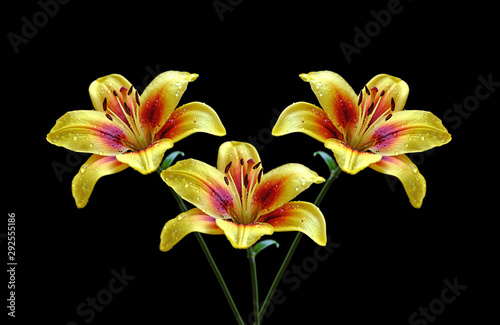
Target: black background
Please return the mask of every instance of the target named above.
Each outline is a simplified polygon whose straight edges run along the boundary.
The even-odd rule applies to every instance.
[[[272,139],[269,132],[278,111],[299,100],[318,104],[308,84],[300,80],[299,73],[328,69],[342,75],[356,92],[377,73],[388,73],[406,80],[411,91],[405,108],[429,110],[442,119],[454,139],[448,145],[412,157],[427,180],[428,192],[421,209],[412,208],[400,183],[368,169],[354,176],[342,173],[321,204],[330,240],[341,245],[324,261],[310,262],[316,245],[304,237],[290,265],[310,263],[306,278],[278,286],[283,295],[264,323],[285,324],[313,323],[342,324],[408,324],[411,314],[439,299],[446,279],[468,287],[436,317],[432,324],[480,324],[497,315],[498,273],[491,272],[498,254],[494,247],[496,210],[492,203],[498,193],[494,135],[500,91],[498,87],[465,117],[449,111],[475,93],[479,76],[500,81],[497,19],[494,1],[455,2],[448,6],[403,0],[387,25],[372,30],[370,40],[348,63],[338,44],[344,42],[354,45],[355,26],[363,30],[374,18],[369,12],[386,9],[390,1],[352,2],[301,1],[295,2],[235,1],[221,19],[211,1],[127,2],[72,1],[63,5],[37,29],[15,52],[7,36],[10,32],[22,36],[23,16],[31,23],[42,7],[34,0],[4,7],[4,57],[2,121],[4,187],[1,232],[6,233],[7,213],[16,214],[16,323],[35,321],[56,324],[84,324],[161,323],[166,324],[212,322],[231,325],[235,320],[193,234],[187,237],[168,253],[159,252],[159,234],[165,222],[178,214],[178,207],[165,185],[154,172],[146,177],[131,169],[99,180],[86,208],[77,210],[71,195],[71,180],[86,157],[49,144],[44,138],[59,117],[69,110],[93,109],[87,90],[93,79],[112,73],[122,74],[137,87],[146,86],[152,71],[180,70],[200,74],[199,80],[190,84],[180,103],[203,101],[216,110],[227,130],[225,138],[197,133],[177,143],[174,148],[214,166],[219,145],[228,140],[249,141],[249,137],[257,138],[266,171],[289,162],[300,162],[327,178],[327,166],[312,152],[325,149],[321,143],[301,133]],[[252,309],[250,278],[245,251],[234,250],[224,236],[204,236],[246,322]],[[272,236],[281,243],[280,249],[270,248],[257,257],[262,300],[296,234],[279,233]],[[92,319],[77,312],[77,306],[107,287],[115,272],[136,276]],[[297,199],[314,201],[322,186],[314,185]],[[6,300],[8,276],[4,274],[0,292]],[[58,177],[53,166],[61,164],[70,170]],[[2,261],[7,255],[6,238],[1,238]],[[9,311],[2,306],[2,317]]]

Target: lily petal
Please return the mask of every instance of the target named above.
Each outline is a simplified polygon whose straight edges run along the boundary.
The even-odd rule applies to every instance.
[[[371,120],[373,122],[377,120],[382,115],[402,111],[405,105],[409,92],[409,88],[406,82],[399,78],[385,74],[379,74],[371,79],[367,84],[367,89],[377,88],[377,92],[374,97],[375,104],[378,104],[377,108],[373,113]],[[392,110],[392,105],[394,105],[394,110]],[[390,103],[394,100],[394,104]],[[383,94],[383,96],[379,95]]]
[[[370,140],[376,143],[369,149],[374,152],[389,156],[407,153],[424,151],[434,147],[443,145],[451,141],[451,136],[443,125],[440,119],[430,112],[424,111],[412,110],[394,113],[391,119],[383,123],[373,134]]]
[[[242,182],[240,182],[248,171],[246,170],[247,164],[242,167],[240,163],[241,159],[245,162],[251,159],[256,163],[261,162],[259,154],[253,145],[244,142],[232,141],[227,141],[221,145],[218,152],[217,169],[222,172],[226,172],[230,174],[233,180],[236,180],[235,185],[240,196],[242,192]],[[227,171],[225,170],[229,163],[231,163],[230,167]]]
[[[101,177],[117,173],[129,167],[129,166],[118,161],[112,155],[111,157],[96,155],[92,155],[81,167],[77,175],[73,178],[72,185],[72,193],[78,208],[82,208],[85,207],[96,183]]]
[[[161,173],[162,179],[180,195],[185,200],[200,208],[205,213],[213,217],[218,217],[229,218],[228,209],[232,208],[234,204],[234,200],[232,195],[224,181],[224,176],[222,172],[211,166],[203,162],[193,159],[187,159],[178,162]]]
[[[275,232],[300,231],[308,236],[319,245],[325,246],[327,241],[326,226],[324,217],[319,208],[308,202],[297,201],[287,203],[272,212],[261,217],[259,221],[271,224],[273,227]]]
[[[224,171],[227,165],[231,162],[236,161],[240,161],[240,159],[244,159],[246,161],[252,159],[256,163],[261,162],[260,157],[258,152],[253,145],[245,142],[231,141],[227,141],[220,146],[218,153],[217,166],[217,170]],[[241,169],[237,166],[231,166],[231,170],[236,170],[234,171]]]
[[[187,87],[188,83],[197,79],[198,75],[186,72],[172,71],[168,71],[158,75],[146,88],[140,98],[141,105],[139,115],[144,123],[150,127],[152,135],[157,133],[164,125],[178,104],[180,99]]]
[[[302,132],[323,143],[330,138],[343,139],[341,132],[337,130],[323,109],[306,102],[298,102],[287,107],[280,115],[272,131],[272,136],[280,136],[295,132]]]
[[[194,208],[186,212],[180,214],[175,218],[168,221],[163,228],[160,236],[161,240],[160,245],[160,250],[165,252],[170,250],[175,245],[183,238],[190,233],[195,232],[199,232],[212,235],[223,234],[223,230],[218,227],[216,223],[216,219],[203,213],[200,209]]]
[[[104,111],[103,104],[105,98],[107,102],[107,108],[115,113],[121,120],[126,121],[126,118],[117,98],[113,93],[113,91],[119,92],[122,87],[129,88],[131,87],[131,83],[124,77],[118,74],[113,74],[96,79],[89,87],[89,94],[95,110],[98,111]]]
[[[426,193],[426,182],[424,177],[420,173],[416,165],[405,155],[399,155],[397,156],[386,156],[382,158],[382,160],[377,163],[370,165],[371,168],[379,172],[397,177],[402,183],[411,203],[413,207],[420,208]]]
[[[66,112],[62,117],[57,120],[55,125],[51,130],[47,136],[47,141],[54,145],[61,146],[73,151],[90,153],[108,156],[113,156],[124,152],[130,149],[123,144],[131,142],[126,133],[114,123],[107,118],[104,112],[84,110]]]
[[[224,233],[234,248],[239,249],[246,249],[253,245],[264,235],[270,235],[274,233],[273,227],[269,224],[265,223],[241,224],[237,224],[233,222],[221,219],[216,219],[216,223],[218,227],[224,231]]]
[[[258,201],[259,207],[258,215],[263,215],[273,211],[294,198],[309,187],[313,183],[320,184],[326,180],[310,169],[300,164],[293,163],[289,163],[276,168],[264,174],[255,192],[255,197]]]
[[[124,153],[126,154],[117,155],[116,159],[121,162],[127,164],[131,167],[145,175],[157,170],[159,166],[164,155],[165,151],[173,147],[173,142],[169,139],[162,139],[155,142],[147,148],[139,151]]]
[[[174,143],[196,132],[202,132],[224,137],[226,131],[218,115],[212,108],[205,104],[200,102],[193,102],[184,105],[176,109],[170,116],[170,117],[163,127],[156,135],[156,139],[167,138],[171,139]]]
[[[343,171],[353,175],[364,169],[370,165],[379,161],[382,159],[382,155],[372,153],[362,152],[351,148],[340,141],[335,139],[328,139],[325,143],[325,147],[329,149],[333,152],[336,159],[338,165]]]
[[[330,71],[320,71],[318,72],[311,72],[307,74],[301,74],[300,77],[305,81],[309,82],[317,98],[328,117],[333,123],[338,130],[345,134],[353,127],[354,123],[358,117],[358,107],[357,105],[358,97],[349,84],[339,75]]]

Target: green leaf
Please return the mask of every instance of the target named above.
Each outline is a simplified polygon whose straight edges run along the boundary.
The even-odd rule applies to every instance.
[[[320,151],[316,151],[318,152],[314,152],[314,156],[319,155],[321,156],[327,165],[331,173],[332,173],[338,168],[336,163],[334,159],[328,154],[326,152]]]
[[[164,160],[161,165],[162,170],[164,170],[171,166],[172,162],[176,159],[178,155],[184,156],[184,153],[180,151],[175,151],[171,153],[164,159]]]
[[[268,247],[274,244],[277,248],[279,247],[279,243],[277,241],[270,239],[268,240],[264,240],[257,243],[253,246],[254,256],[256,256],[259,252]]]

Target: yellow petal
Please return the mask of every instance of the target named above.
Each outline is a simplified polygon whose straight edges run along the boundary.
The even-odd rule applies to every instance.
[[[108,157],[97,155],[92,155],[81,167],[77,175],[73,178],[72,185],[72,193],[78,208],[82,208],[85,207],[96,183],[101,177],[120,172],[129,166],[117,161],[115,157]]]
[[[299,75],[303,80],[309,82],[317,98],[328,117],[338,129],[344,134],[350,129],[354,127],[354,122],[358,117],[358,97],[350,85],[339,75],[330,71],[319,71]]]
[[[226,131],[218,115],[212,108],[205,104],[200,102],[191,102],[180,107],[175,110],[163,127],[156,135],[156,139],[165,138],[171,139],[174,143],[196,132],[203,132],[218,136],[222,136],[226,134]]]
[[[416,165],[405,155],[397,155],[399,156],[384,157],[380,162],[370,165],[371,168],[379,172],[397,177],[401,181],[413,207],[420,208],[426,193],[426,182],[424,177],[420,173]]]
[[[327,240],[326,225],[324,217],[318,207],[308,202],[295,201],[287,203],[270,213],[261,217],[259,221],[271,224],[276,232],[298,231],[304,233],[319,245],[324,246]]]
[[[276,168],[263,175],[260,183],[258,184],[254,194],[255,198],[259,205],[259,210],[257,215],[261,215],[266,214],[276,209],[294,198],[309,187],[313,183],[319,184],[326,180],[310,169],[300,164],[293,163],[289,163]]]
[[[139,114],[143,122],[150,126],[153,134],[157,133],[164,125],[178,104],[187,87],[188,83],[197,79],[198,75],[186,72],[172,71],[168,71],[158,75],[146,88],[140,98],[141,104]]]
[[[179,195],[185,200],[200,208],[203,212],[214,217],[229,217],[228,209],[233,209],[234,200],[232,195],[224,181],[224,177],[223,173],[211,166],[203,162],[193,159],[187,159],[178,162],[161,173],[162,179]]]
[[[126,133],[114,123],[108,119],[104,112],[79,110],[80,111],[72,111],[65,113],[62,117],[57,120],[55,125],[47,136],[47,141],[55,145],[64,147],[73,151],[90,153],[109,156],[113,156],[124,152],[129,149],[122,144],[129,141]]]
[[[103,111],[103,102],[105,98],[109,98],[113,97],[113,90],[118,91],[123,87],[130,88],[131,84],[126,78],[121,75],[117,74],[112,74],[96,79],[89,87],[89,94],[95,110],[99,111]]]
[[[205,214],[198,208],[195,208],[180,214],[177,217],[170,220],[164,226],[160,236],[161,240],[160,245],[160,250],[165,252],[170,250],[175,245],[183,238],[190,233],[197,232],[214,235],[225,233],[216,225],[215,218],[209,216]]]
[[[152,145],[147,148],[136,152],[131,152],[119,155],[115,158],[119,161],[127,164],[131,167],[145,175],[155,171],[159,166],[164,155],[165,151],[173,147],[173,142],[169,139],[162,139],[152,144]]]
[[[369,149],[374,152],[389,156],[407,153],[424,151],[434,147],[443,145],[451,141],[451,136],[443,125],[440,119],[430,112],[424,111],[413,110],[409,111],[401,111],[393,114],[391,118],[376,129],[370,140],[376,143]]]
[[[353,175],[364,169],[370,165],[379,161],[382,159],[382,156],[378,154],[362,152],[351,148],[340,141],[335,139],[330,139],[325,142],[325,147],[331,150],[334,154],[336,161],[338,165],[343,171]]]
[[[280,136],[295,132],[301,132],[306,134],[323,143],[330,138],[342,138],[340,131],[336,128],[323,110],[315,105],[305,102],[298,102],[287,107],[280,115],[272,131],[273,136]]]
[[[232,162],[231,170],[238,170],[239,172],[240,167],[236,164],[233,163],[237,162],[243,159],[246,163],[249,159],[253,159],[255,163],[261,162],[259,154],[253,145],[245,142],[229,141],[221,145],[218,152],[217,167],[218,170],[224,172],[226,166],[231,162]],[[239,177],[234,179],[240,179]]]
[[[224,233],[234,248],[239,249],[246,249],[253,245],[264,235],[269,235],[273,234],[273,228],[270,224],[264,223],[255,223],[247,225],[243,224],[237,224],[227,220],[220,219],[216,219],[216,223],[218,227],[224,231]]]
[[[391,105],[390,102],[392,98],[394,101],[394,111],[392,112],[397,112],[403,110],[409,93],[409,88],[406,82],[399,78],[390,75],[384,74],[379,74],[372,78],[366,85],[369,90],[373,87],[377,87],[378,93],[384,92],[383,98],[380,100],[387,100],[387,104],[380,103],[378,108],[391,109]],[[379,116],[385,113],[381,111],[374,113],[375,117],[372,119],[374,120]]]

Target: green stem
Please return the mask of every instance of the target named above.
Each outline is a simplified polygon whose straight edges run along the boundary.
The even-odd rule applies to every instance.
[[[202,236],[199,232],[194,232],[195,235],[204,253],[206,258],[214,273],[230,306],[231,309],[239,325],[243,325],[245,324],[241,316],[220,272]],[[167,185],[169,189],[174,197],[182,212],[187,212],[188,210],[183,200],[171,187]],[[164,170],[160,166],[157,171],[159,175]]]
[[[280,281],[284,273],[287,268],[290,261],[303,235],[303,232],[298,232],[282,264],[268,293],[260,310],[259,316],[259,320],[262,319],[269,304]],[[331,173],[329,177],[325,183],[314,203],[317,206],[319,206],[325,195],[335,179],[340,175],[341,169],[337,166]]]
[[[228,289],[222,276],[216,265],[206,244],[203,238],[199,232],[195,232],[195,235],[214,273],[221,287],[224,294],[237,321],[239,325],[244,325],[244,322]]]
[[[256,254],[252,247],[251,247],[247,249],[247,254],[250,264],[251,277],[252,287],[253,301],[254,319],[255,317],[254,325],[259,325],[260,323],[259,305],[258,284],[256,264],[256,260],[255,258]]]

